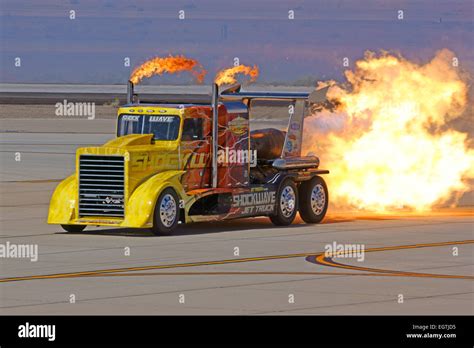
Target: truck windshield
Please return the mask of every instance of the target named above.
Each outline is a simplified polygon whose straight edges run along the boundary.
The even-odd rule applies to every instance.
[[[176,140],[179,132],[180,118],[177,116],[156,116],[134,115],[120,115],[118,121],[118,126],[117,135],[122,136],[132,134],[154,134],[154,140]]]

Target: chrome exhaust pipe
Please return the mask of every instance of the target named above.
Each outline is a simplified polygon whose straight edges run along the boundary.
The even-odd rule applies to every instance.
[[[218,112],[219,94],[218,85],[214,83],[212,86],[212,99],[211,103],[212,107],[212,187],[217,189],[218,179],[218,165],[217,161],[218,157],[217,155],[218,149]]]
[[[319,158],[315,156],[310,155],[310,156],[299,157],[289,158],[279,158],[273,161],[272,166],[275,168],[282,170],[292,169],[311,168],[319,168]]]
[[[131,104],[133,101],[134,90],[134,86],[133,82],[129,81],[127,83],[127,104]]]

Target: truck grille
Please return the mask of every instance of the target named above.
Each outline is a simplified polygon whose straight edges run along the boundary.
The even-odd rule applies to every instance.
[[[124,217],[124,156],[85,155],[81,155],[79,161],[79,216],[99,216]]]

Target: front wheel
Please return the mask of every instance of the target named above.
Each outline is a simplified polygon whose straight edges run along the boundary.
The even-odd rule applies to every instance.
[[[66,231],[70,233],[77,233],[81,232],[85,229],[86,225],[61,225],[62,228]]]
[[[299,189],[300,197],[300,206],[299,210],[301,218],[307,223],[317,223],[321,222],[325,215],[328,207],[328,191],[326,183],[321,177],[317,176],[308,181],[302,182]]]
[[[156,203],[154,213],[154,222],[153,226],[151,230],[153,234],[158,235],[171,235],[175,229],[178,223],[180,211],[179,206],[179,200],[177,195],[175,191],[171,188],[166,188],[160,195]]]
[[[277,199],[275,211],[274,215],[271,215],[270,218],[273,224],[280,226],[290,225],[293,221],[295,219],[298,208],[298,191],[296,186],[294,182],[290,179],[285,179],[281,184],[277,193]]]

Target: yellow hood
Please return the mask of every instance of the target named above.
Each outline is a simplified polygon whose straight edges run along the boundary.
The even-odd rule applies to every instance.
[[[148,145],[152,144],[153,134],[129,134],[131,135],[127,135],[115,138],[109,141],[102,146],[109,147],[124,147],[142,145]]]

